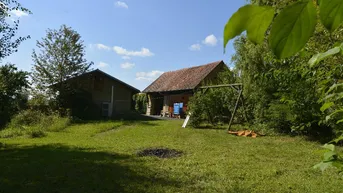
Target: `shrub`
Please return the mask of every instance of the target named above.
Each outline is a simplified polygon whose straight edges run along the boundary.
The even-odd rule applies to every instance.
[[[267,122],[271,130],[272,129],[276,129],[280,131],[280,132],[284,132],[289,133],[291,130],[291,125],[295,120],[294,115],[292,115],[292,112],[290,108],[287,104],[284,104],[276,102],[272,102],[269,107],[266,114]]]
[[[45,131],[44,132],[44,128],[39,127],[41,126],[35,126],[37,127],[33,127],[29,129],[28,128],[27,134],[29,137],[34,138],[38,138],[45,137],[47,135]]]
[[[135,109],[138,113],[145,114],[147,109],[147,95],[142,93],[139,93],[135,95],[134,94],[133,98],[135,106]]]
[[[235,105],[235,102],[237,97],[234,92],[231,88],[221,88],[219,89],[210,89],[204,94],[201,92],[195,93],[193,97],[190,98],[189,105],[189,111],[193,114],[190,120],[191,126],[198,127],[202,122],[207,122],[214,126],[220,123],[226,122],[231,117],[232,111]]]
[[[26,111],[22,111],[13,117],[10,123],[10,126],[13,127],[28,126],[33,125],[39,123],[43,116],[44,116],[40,111],[28,110],[24,110]]]
[[[27,135],[33,138],[42,137],[46,136],[46,132],[57,132],[62,130],[66,128],[70,125],[71,121],[69,117],[60,117],[57,113],[53,113],[48,115],[37,111],[31,110],[27,110],[20,113],[13,117],[10,123],[4,130],[0,132],[0,138],[10,138],[20,136]]]

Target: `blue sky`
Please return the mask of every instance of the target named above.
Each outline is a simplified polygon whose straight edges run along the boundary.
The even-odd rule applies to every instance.
[[[57,29],[63,24],[71,27],[81,35],[86,47],[86,59],[95,63],[94,68],[98,68],[131,85],[141,90],[147,86],[163,72],[193,66],[200,65],[219,60],[224,60],[229,66],[231,56],[234,52],[231,41],[228,46],[226,54],[223,53],[222,39],[224,25],[233,13],[241,6],[245,4],[246,0],[212,0],[175,0],[171,1],[163,0],[100,0],[96,1],[74,0],[18,0],[22,5],[30,9],[34,14],[26,15],[17,14],[20,18],[20,27],[18,35],[30,35],[31,39],[23,42],[19,48],[19,52],[15,53],[3,61],[16,64],[19,68],[30,71],[32,66],[31,52],[36,48],[36,41],[44,37],[48,28]]]

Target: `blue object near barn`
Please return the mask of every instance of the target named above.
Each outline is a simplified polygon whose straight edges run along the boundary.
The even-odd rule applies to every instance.
[[[180,115],[182,113],[183,109],[183,103],[174,103],[174,115]]]
[[[180,113],[180,107],[179,103],[174,103],[174,115],[179,115]]]

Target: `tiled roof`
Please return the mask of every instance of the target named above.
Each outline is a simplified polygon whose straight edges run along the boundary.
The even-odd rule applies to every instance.
[[[219,61],[215,62],[204,65],[188,68],[186,68],[174,71],[166,72],[163,74],[142,92],[146,93],[157,92],[175,91],[186,90],[190,90],[195,88],[200,84],[202,80],[206,78],[218,65],[223,63],[223,61]]]

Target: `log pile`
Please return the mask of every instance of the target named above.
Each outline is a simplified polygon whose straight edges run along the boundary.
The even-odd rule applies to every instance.
[[[228,131],[229,134],[232,134],[238,136],[248,137],[257,138],[259,136],[265,136],[263,135],[250,130],[242,130],[240,131]]]

